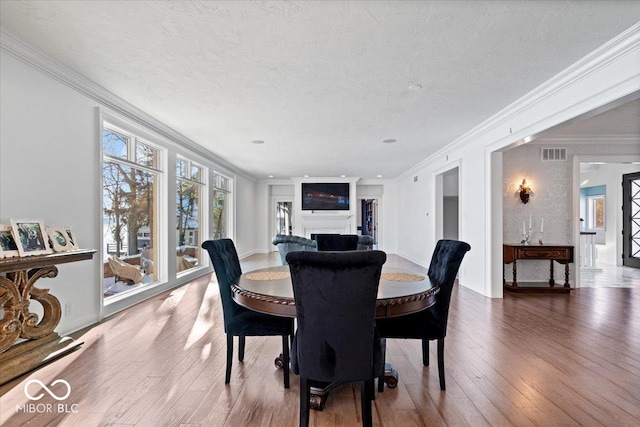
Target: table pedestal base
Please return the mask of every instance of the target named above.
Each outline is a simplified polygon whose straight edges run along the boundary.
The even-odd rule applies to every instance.
[[[343,383],[334,383],[312,382],[310,394],[310,408],[314,410],[323,410],[327,398],[330,391]],[[384,377],[377,380],[384,381],[389,388],[393,388],[397,387],[398,381],[398,373],[390,364],[385,363]]]
[[[52,333],[40,339],[26,341],[13,346],[9,349],[0,355],[0,365],[2,368],[0,371],[0,385],[4,384],[22,375],[69,353],[79,348],[84,343],[81,341],[77,341],[69,337],[61,337],[56,333]]]

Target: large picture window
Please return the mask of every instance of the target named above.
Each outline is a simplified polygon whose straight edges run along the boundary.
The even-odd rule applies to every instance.
[[[159,220],[158,185],[162,172],[159,168],[161,151],[158,147],[128,132],[104,122],[102,138],[103,154],[103,214],[104,270],[103,291],[105,299],[149,284],[158,280],[158,224]]]
[[[202,232],[202,198],[205,185],[204,176],[205,168],[193,162],[183,158],[178,158],[176,162],[176,241],[178,245],[177,252],[177,272],[185,271],[202,264],[200,247]]]
[[[217,172],[212,175],[213,199],[211,211],[213,216],[213,222],[212,239],[218,239],[228,237],[232,237],[231,228],[232,185],[232,180],[224,175]]]

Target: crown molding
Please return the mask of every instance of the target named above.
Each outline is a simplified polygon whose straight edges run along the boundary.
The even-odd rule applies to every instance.
[[[190,151],[234,173],[240,175],[253,182],[257,181],[252,175],[215,154],[121,98],[106,89],[28,45],[26,42],[0,27],[0,51],[4,52],[40,71],[57,81],[71,88],[106,107],[129,120],[132,120],[177,143]]]
[[[478,139],[500,126],[509,127],[507,123],[511,120],[588,77],[612,63],[628,55],[640,50],[640,23],[637,23],[547,81],[498,112],[488,119],[437,151],[399,176],[396,181],[401,180],[444,157],[450,152]],[[616,88],[621,92],[620,96],[628,95],[627,86],[623,88]],[[623,83],[637,86],[637,78]],[[551,115],[537,121],[537,123],[547,120]],[[599,106],[594,104],[593,108]]]

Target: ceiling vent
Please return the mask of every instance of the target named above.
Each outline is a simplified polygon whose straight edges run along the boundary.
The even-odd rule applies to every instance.
[[[558,161],[567,161],[566,148],[542,148],[542,153],[541,159],[543,162]]]

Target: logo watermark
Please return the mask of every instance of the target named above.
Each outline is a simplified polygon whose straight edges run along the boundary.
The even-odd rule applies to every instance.
[[[58,401],[65,401],[71,394],[71,385],[65,379],[57,379],[48,386],[39,380],[33,379],[24,384],[24,395],[31,401],[37,401],[43,398],[46,392],[49,396]],[[48,403],[26,403],[23,405],[16,405],[16,411],[24,413],[78,413],[78,404],[56,403],[58,404]],[[42,390],[36,396],[30,392],[36,388],[31,385],[34,384],[40,386]],[[55,388],[58,393],[65,392],[59,395],[51,389],[59,384],[63,385]]]

